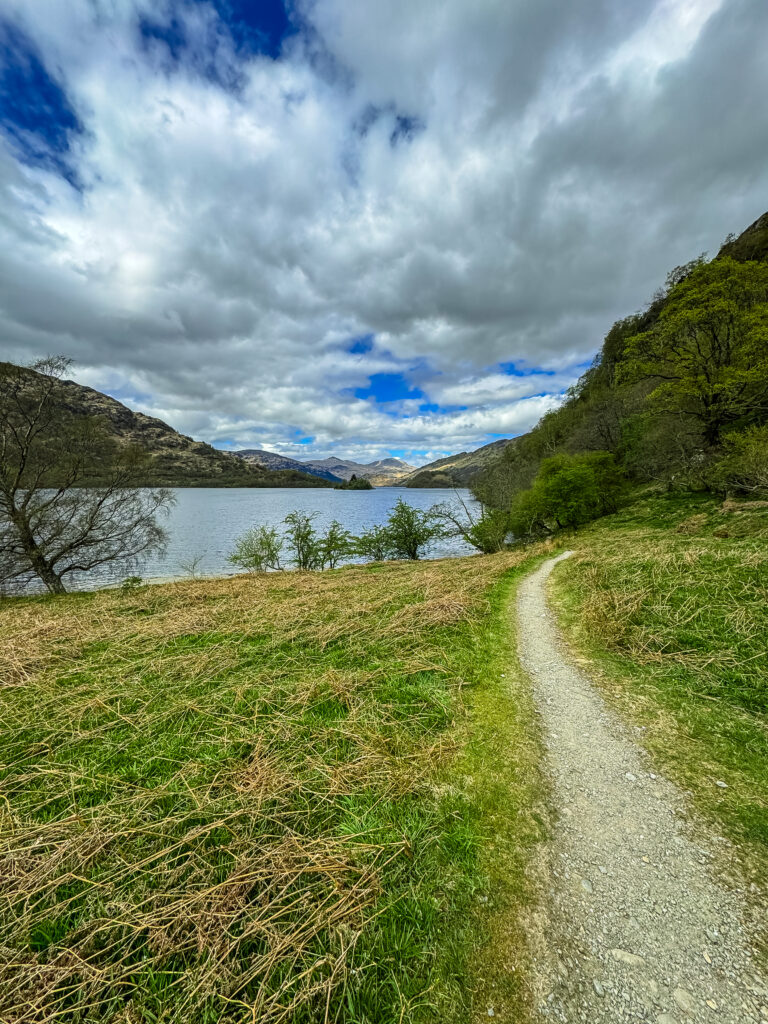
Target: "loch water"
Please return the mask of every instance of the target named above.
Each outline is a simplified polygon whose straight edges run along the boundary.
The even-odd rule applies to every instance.
[[[227,561],[237,539],[248,528],[262,524],[280,527],[283,519],[291,511],[317,512],[316,526],[320,531],[334,519],[353,534],[384,524],[399,497],[418,509],[427,509],[437,503],[464,501],[471,510],[478,507],[468,490],[381,487],[370,490],[357,491],[326,488],[186,488],[175,490],[176,503],[162,523],[169,536],[165,555],[145,560],[135,571],[147,582],[182,578],[189,575],[190,563],[196,560],[195,573],[201,576],[233,575],[237,570]],[[94,589],[121,583],[126,571],[106,566],[79,578],[71,577],[67,580],[68,589]],[[475,550],[458,538],[435,541],[424,554],[427,559],[471,554]]]

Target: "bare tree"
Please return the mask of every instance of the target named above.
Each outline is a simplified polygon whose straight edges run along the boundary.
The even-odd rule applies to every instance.
[[[111,563],[122,570],[133,568],[142,556],[163,550],[167,536],[156,520],[159,513],[167,511],[174,499],[171,491],[160,488],[139,488],[134,485],[146,474],[147,453],[118,443],[96,417],[87,417],[68,408],[60,381],[71,362],[58,356],[37,362],[28,368],[0,363],[0,587],[19,586],[37,576],[51,593],[65,593],[65,577]]]

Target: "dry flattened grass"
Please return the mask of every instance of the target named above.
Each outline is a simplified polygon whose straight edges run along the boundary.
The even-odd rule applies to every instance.
[[[515,553],[458,560],[181,583],[52,599],[9,601],[0,605],[1,746],[0,751],[0,1019],[17,1024],[41,1021],[298,1021],[343,1019],[342,1004],[377,1005],[392,988],[392,970],[406,991],[409,956],[413,961],[411,987],[427,984],[431,951],[391,952],[375,930],[412,896],[415,835],[427,852],[438,848],[442,817],[434,783],[458,749],[467,633],[488,614],[487,589],[526,555]]]
[[[6,603],[3,625],[2,674],[4,681],[24,680],[46,668],[67,667],[92,644],[108,641],[111,646],[125,644],[127,658],[143,647],[156,647],[158,638],[168,643],[180,637],[197,636],[203,643],[208,636],[268,634],[274,644],[301,637],[323,648],[355,627],[362,643],[371,631],[378,638],[383,624],[397,632],[399,627],[391,622],[392,612],[402,609],[406,626],[409,615],[433,625],[450,625],[483,607],[483,591],[495,574],[518,563],[524,555],[520,551],[500,555],[416,563],[392,563],[382,567],[353,567],[332,573],[292,573],[259,575],[148,586],[126,595],[116,590],[66,597],[66,613],[58,602],[29,600]]]

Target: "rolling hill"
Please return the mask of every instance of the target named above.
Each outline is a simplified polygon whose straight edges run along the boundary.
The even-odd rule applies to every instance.
[[[426,488],[467,487],[476,476],[485,470],[515,439],[500,439],[471,452],[463,452],[437,460],[418,469],[400,481],[400,485],[412,488]]]
[[[132,410],[117,400],[98,391],[70,380],[61,380],[57,388],[58,400],[65,415],[99,418],[107,431],[119,444],[134,445],[145,450],[151,456],[145,484],[180,487],[190,486],[219,487],[305,487],[332,486],[331,482],[292,468],[274,469],[247,463],[233,454],[215,449],[210,445],[180,433],[163,421]],[[0,373],[12,365],[0,362]],[[22,371],[31,376],[36,372],[28,368]]]

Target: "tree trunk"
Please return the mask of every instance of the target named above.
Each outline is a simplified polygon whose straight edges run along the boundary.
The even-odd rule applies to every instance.
[[[710,447],[714,447],[718,444],[720,437],[721,424],[719,420],[705,420],[704,429],[704,435],[706,444]]]
[[[35,570],[42,581],[50,593],[55,594],[61,594],[66,593],[66,588],[60,577],[46,564]]]
[[[31,530],[27,519],[19,512],[11,516],[17,531],[24,552],[33,571],[44,584],[49,592],[53,594],[62,594],[67,592],[62,580],[42,553]]]

